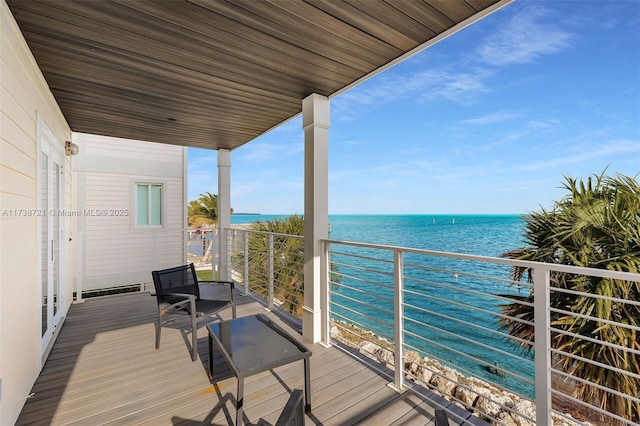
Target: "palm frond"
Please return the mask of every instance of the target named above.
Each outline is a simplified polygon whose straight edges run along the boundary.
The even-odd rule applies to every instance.
[[[640,301],[640,283],[560,273],[551,275],[553,287],[565,288],[581,292],[581,296],[551,291],[551,306],[568,314],[551,313],[552,327],[570,333],[553,333],[552,346],[561,352],[555,361],[559,368],[598,386],[584,385],[580,387],[578,397],[603,409],[635,422],[640,422],[640,404],[621,397],[607,389],[629,395],[640,395],[640,380],[634,379],[640,372],[639,337],[633,327],[640,326],[640,307],[630,302]],[[532,213],[525,218],[525,238],[530,246],[510,251],[502,255],[509,258],[637,273],[640,269],[640,185],[636,178],[620,175],[610,177],[603,174],[591,176],[586,181],[565,177],[564,188],[569,193],[550,209]],[[503,313],[513,318],[534,321],[533,308],[516,300],[502,307]],[[534,328],[520,322],[501,319],[501,327],[514,336],[533,341]],[[511,274],[514,280],[523,280],[528,271],[520,267],[514,267]],[[580,361],[575,356],[599,362],[614,368],[594,368],[592,364]],[[532,290],[525,300],[533,303],[534,295]],[[620,374],[614,369],[629,371],[630,375]],[[586,336],[594,340],[582,339]]]

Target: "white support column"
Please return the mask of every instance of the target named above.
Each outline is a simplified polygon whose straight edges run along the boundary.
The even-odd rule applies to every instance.
[[[217,152],[218,174],[218,196],[217,200],[218,204],[218,264],[219,280],[226,280],[230,279],[228,272],[227,261],[227,254],[228,250],[227,246],[225,229],[230,229],[231,208],[230,195],[230,179],[231,157],[231,151],[220,148]]]
[[[326,272],[321,260],[322,248],[319,240],[328,238],[328,133],[330,121],[329,116],[330,107],[328,98],[317,94],[312,94],[303,100],[303,123],[305,146],[304,159],[305,163],[304,180],[304,291],[303,322],[303,337],[315,343],[320,341],[322,337],[322,309],[327,309],[321,305],[321,278]]]

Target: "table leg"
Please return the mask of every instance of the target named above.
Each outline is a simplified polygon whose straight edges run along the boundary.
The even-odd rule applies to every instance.
[[[244,379],[238,379],[237,393],[236,410],[236,426],[240,426],[244,424],[243,421],[243,401],[244,383]]]
[[[305,412],[309,415],[311,412],[311,396],[310,373],[310,361],[309,357],[304,359],[305,389]]]

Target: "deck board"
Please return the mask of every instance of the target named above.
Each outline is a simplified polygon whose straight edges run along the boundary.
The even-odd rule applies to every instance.
[[[155,321],[157,313],[155,299],[145,292],[91,299],[72,306],[49,358],[32,389],[33,395],[26,403],[16,425],[44,424],[59,425],[168,425],[233,424],[235,417],[235,399],[237,382],[214,347],[214,377],[210,380],[207,369],[208,348],[206,327],[201,326],[198,331],[198,361],[191,362],[191,346],[188,316],[162,328],[161,349],[155,350]],[[311,390],[312,413],[306,417],[306,424],[344,425],[349,424],[404,424],[433,425],[434,406],[427,396],[408,391],[398,393],[389,387],[389,371],[350,350],[311,344],[301,339],[299,325],[267,313],[313,351],[311,359]],[[245,423],[254,425],[261,419],[274,424],[292,389],[304,387],[303,365],[301,361],[245,378]],[[237,293],[238,316],[265,313],[264,307],[253,298]],[[226,309],[210,321],[231,318],[231,309]]]

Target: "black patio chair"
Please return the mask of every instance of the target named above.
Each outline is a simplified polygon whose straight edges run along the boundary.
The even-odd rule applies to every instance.
[[[438,426],[449,426],[448,416],[447,415],[445,410],[443,409],[436,409],[435,412],[435,425]]]
[[[163,316],[169,314],[191,315],[192,343],[192,360],[197,361],[197,329],[198,319],[218,312],[231,304],[233,318],[237,317],[234,292],[234,283],[230,281],[212,281],[198,280],[193,263],[190,264],[162,270],[152,271],[152,275],[155,289],[153,296],[157,297],[158,309],[158,321],[156,327],[156,349],[159,349]],[[230,300],[209,300],[200,298],[200,283],[208,283],[230,285]]]
[[[305,422],[305,417],[303,399],[303,391],[300,389],[294,389],[281,414],[275,426],[302,426]]]
[[[300,389],[294,389],[278,419],[274,426],[303,426],[305,423],[305,416],[303,400],[303,391]],[[259,426],[270,426],[272,425],[263,419],[260,419],[257,424]]]

